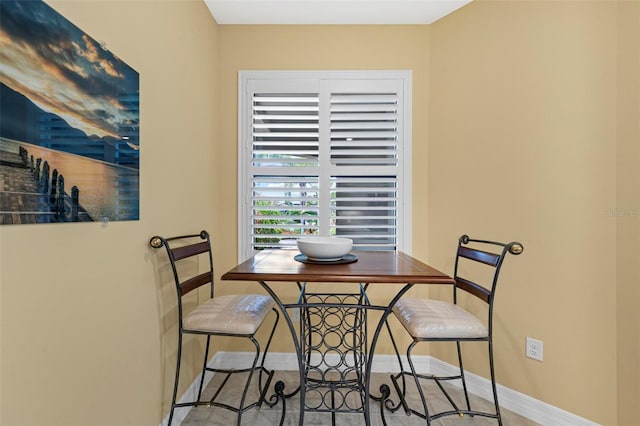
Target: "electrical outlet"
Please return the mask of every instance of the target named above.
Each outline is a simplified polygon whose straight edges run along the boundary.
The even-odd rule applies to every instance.
[[[527,357],[543,362],[543,341],[527,337],[526,340],[526,348],[525,350]]]

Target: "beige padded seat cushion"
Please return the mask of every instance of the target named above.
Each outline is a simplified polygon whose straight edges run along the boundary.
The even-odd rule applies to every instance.
[[[215,297],[200,305],[184,317],[183,324],[184,329],[188,330],[219,333],[242,334],[254,334],[270,311],[275,305],[273,300],[270,296],[249,294],[250,295],[227,295]]]
[[[488,331],[484,324],[473,315],[456,305],[445,301],[426,299],[415,299],[408,298],[399,300],[393,308],[394,314],[412,337],[417,338],[475,338],[488,336]]]

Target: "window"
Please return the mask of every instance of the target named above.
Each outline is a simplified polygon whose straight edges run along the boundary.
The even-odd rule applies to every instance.
[[[340,236],[353,239],[355,250],[397,250],[410,251],[410,211],[411,73],[407,71],[359,71],[295,72],[244,71],[239,75],[239,255],[242,260],[262,249],[282,248],[295,244],[295,239],[307,235]]]

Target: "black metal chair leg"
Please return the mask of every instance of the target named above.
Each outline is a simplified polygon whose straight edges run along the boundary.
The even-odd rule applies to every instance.
[[[404,374],[401,374],[405,371],[401,356],[396,342],[390,327],[387,321],[385,319],[385,324],[389,334],[400,369],[400,375],[402,382],[402,389],[399,388],[396,381],[394,379],[394,385],[399,395],[402,393],[403,396],[406,395],[406,379]],[[387,403],[385,403],[386,408],[393,412],[397,411],[402,405],[405,410],[408,414],[408,407],[405,402],[404,397],[400,399],[397,405],[394,405],[392,401],[387,397]]]
[[[200,383],[199,387],[197,400],[200,401],[204,385],[205,375],[207,370],[207,366],[208,356],[210,345],[210,335],[207,335],[204,356],[202,371]]]
[[[277,309],[273,308],[272,310],[276,316],[273,327],[272,328],[264,351],[262,355],[262,360],[260,364],[259,371],[259,387],[261,395],[260,399],[258,402],[257,408],[260,408],[265,398],[267,389],[270,383],[273,376],[273,371],[271,371],[269,375],[268,382],[263,386],[263,374],[265,371],[264,365],[266,360],[266,356],[270,347],[276,328],[278,324],[280,315]]]
[[[182,341],[182,332],[180,329],[178,336],[178,341],[177,356],[175,378],[172,399],[172,403],[169,417],[168,422],[168,426],[171,426],[172,421],[176,405],[177,394],[179,381],[180,369],[181,363]]]
[[[419,378],[412,360],[411,357],[411,352],[416,343],[415,341],[411,344],[410,344],[407,350],[407,357],[408,363],[415,381],[418,391],[424,410],[424,415],[428,426],[431,426],[431,421],[427,404],[423,389],[422,389]]]
[[[502,426],[502,422],[499,405],[498,400],[497,387],[496,383],[493,356],[493,351],[492,342],[490,339],[488,342],[489,354],[490,372],[494,399],[494,403],[496,411],[497,418],[499,426]]]
[[[463,388],[467,409],[467,410],[471,410],[467,387],[464,372],[462,355],[461,350],[461,344],[458,340],[456,343],[457,347],[459,367],[460,371],[460,377],[462,381]]]
[[[255,372],[258,361],[260,357],[260,348],[259,344],[255,338],[251,337],[250,339],[254,345],[256,349],[256,354],[252,366],[249,371],[248,377],[245,384],[243,392],[238,409],[237,422],[237,426],[241,426],[241,418],[244,411],[244,405],[250,385],[253,374]]]

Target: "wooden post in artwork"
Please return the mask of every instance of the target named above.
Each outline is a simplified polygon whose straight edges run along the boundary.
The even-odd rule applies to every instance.
[[[42,175],[42,184],[43,186],[42,193],[46,196],[49,190],[49,181],[50,167],[47,161],[45,161],[43,166]]]
[[[54,169],[52,174],[51,185],[51,190],[49,198],[49,204],[53,207],[55,208],[55,204],[57,196],[56,195],[57,188],[58,184],[58,173],[57,169]]]
[[[36,182],[39,182],[40,180],[40,168],[42,161],[42,159],[41,158],[37,158],[35,168],[35,170],[33,171]]]
[[[26,149],[24,147],[20,146],[19,150],[20,156],[22,158],[24,166],[28,166],[28,153]]]
[[[78,218],[79,198],[79,191],[78,187],[74,185],[71,190],[71,216],[70,220],[73,222],[78,222]]]
[[[64,193],[64,178],[61,174],[58,177],[58,187],[57,192],[56,209],[57,213],[61,220],[64,221],[65,217]]]

